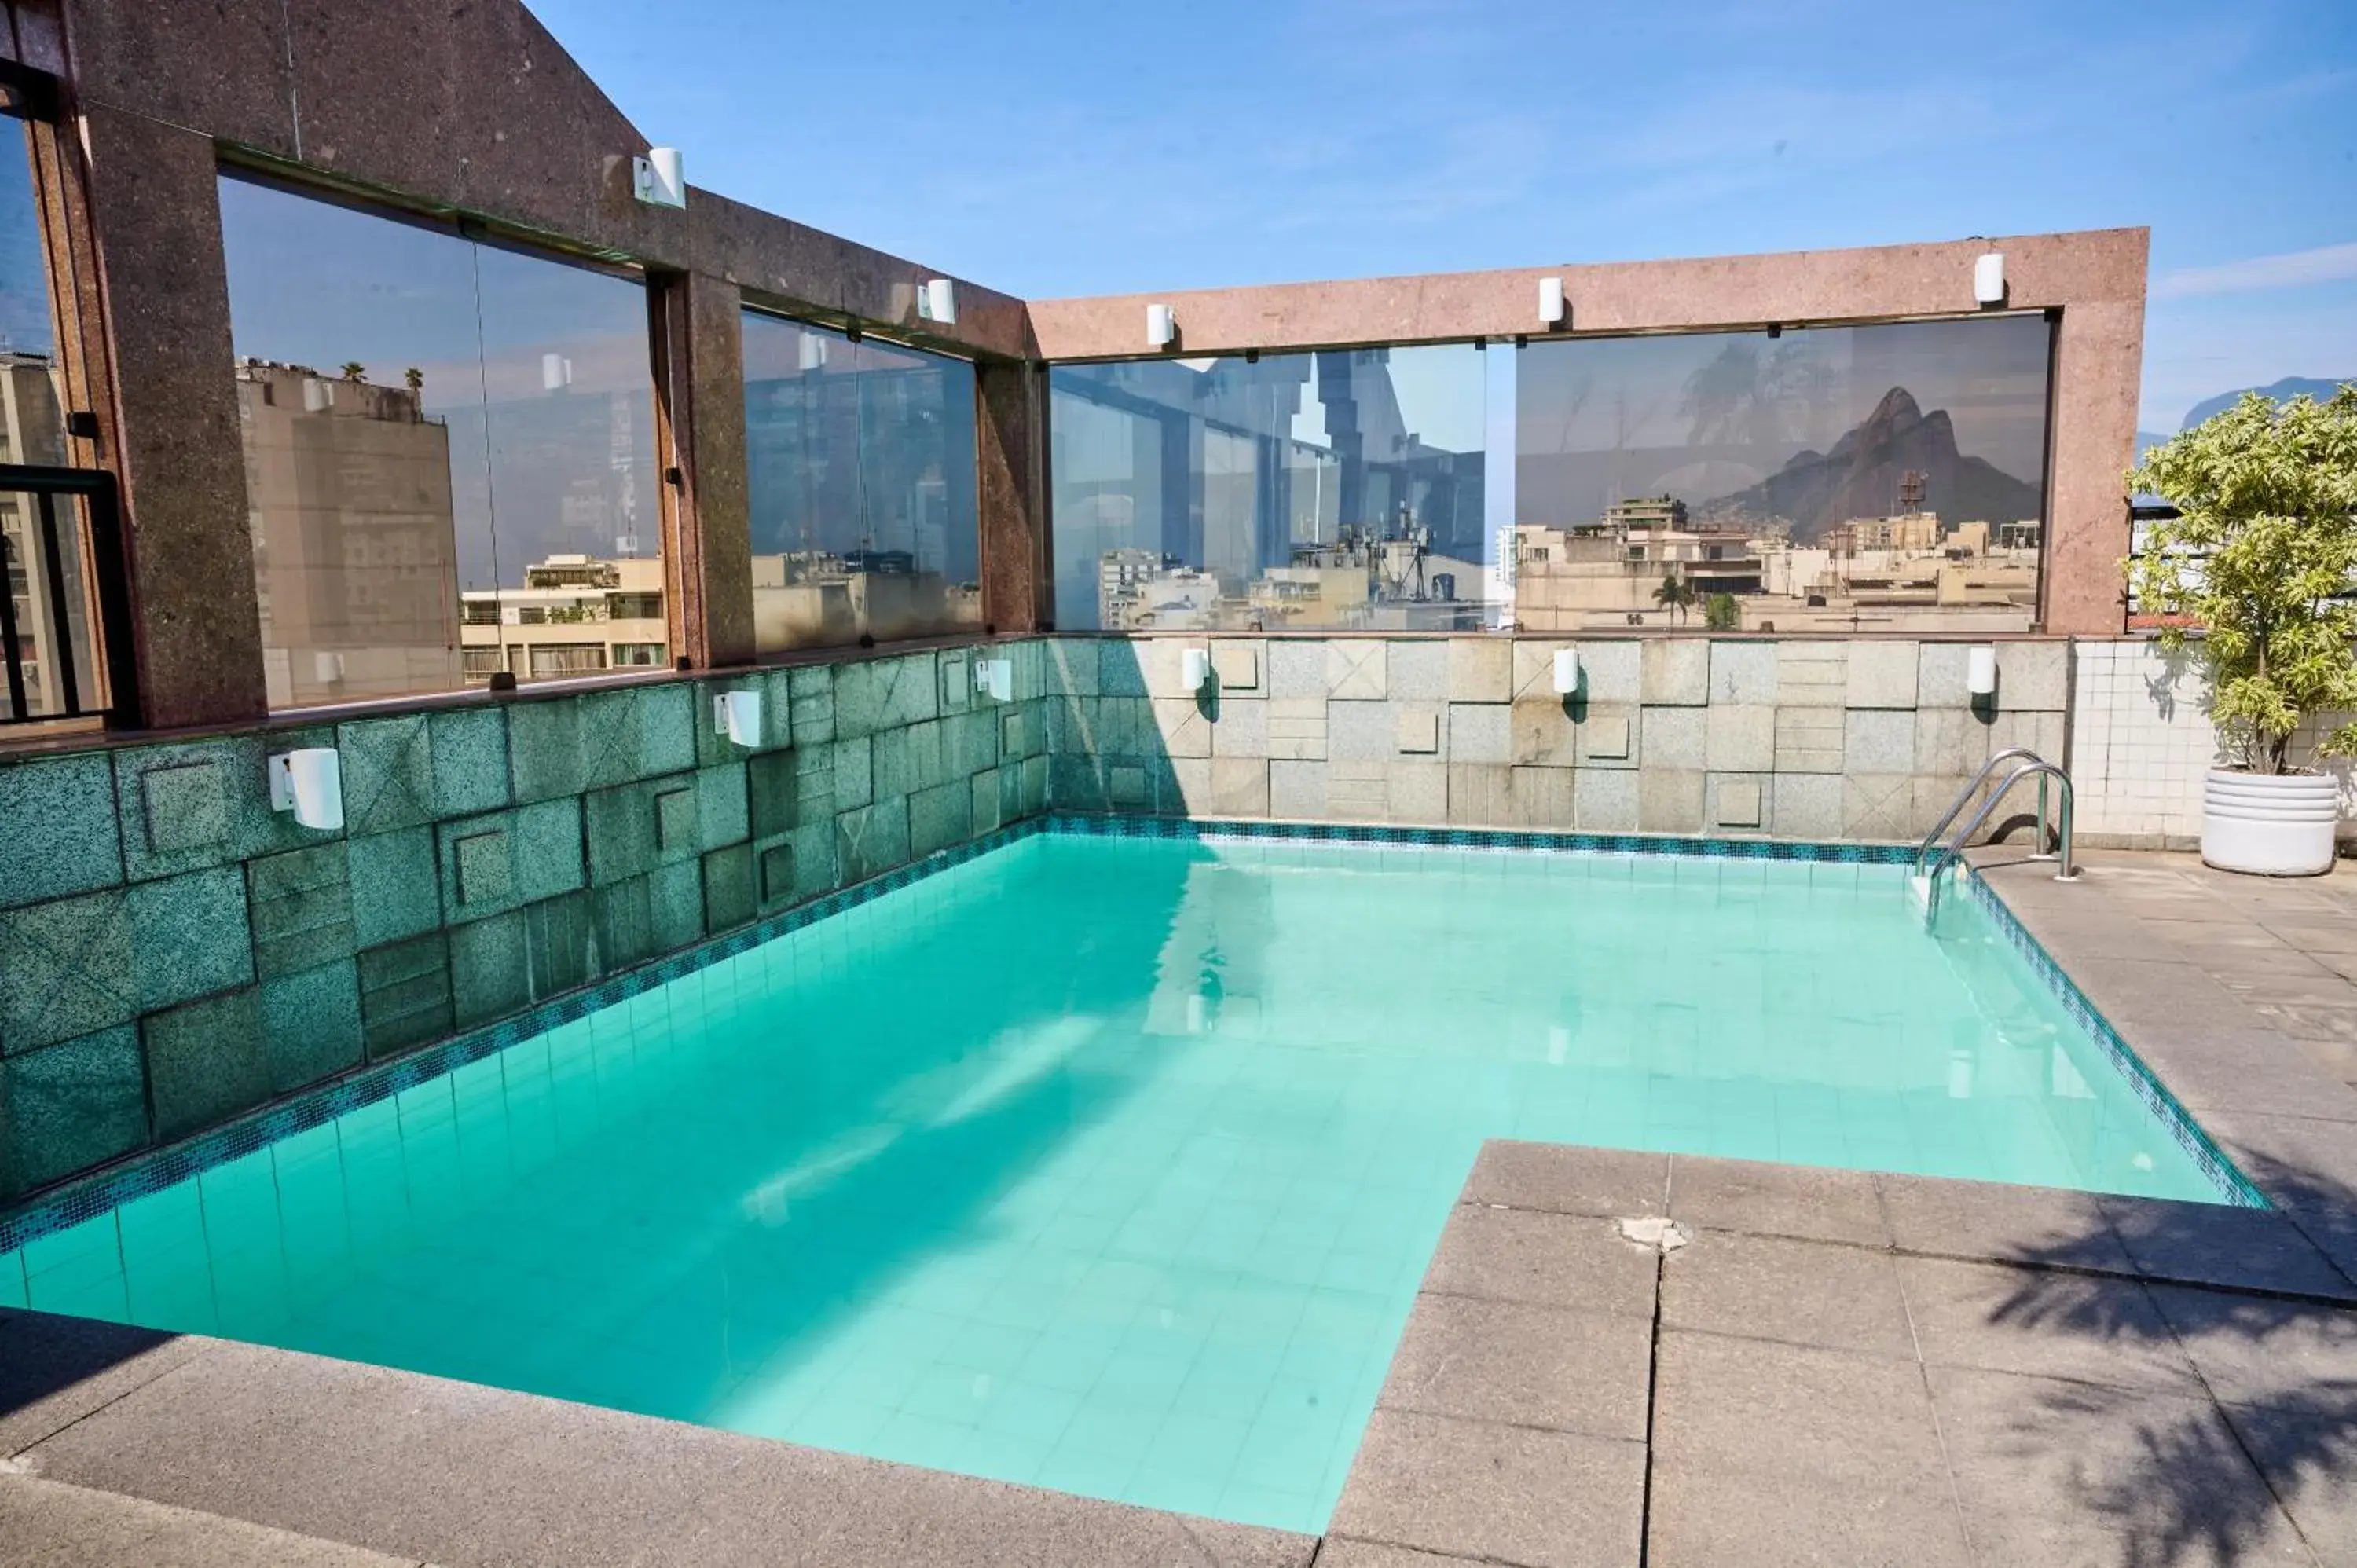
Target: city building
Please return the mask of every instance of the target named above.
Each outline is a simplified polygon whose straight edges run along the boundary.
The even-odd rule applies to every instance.
[[[483,683],[503,671],[521,680],[568,678],[617,670],[660,668],[668,663],[662,562],[657,559],[603,559],[562,553],[525,566],[521,586],[468,590],[462,594],[461,639],[466,677],[470,684]]]

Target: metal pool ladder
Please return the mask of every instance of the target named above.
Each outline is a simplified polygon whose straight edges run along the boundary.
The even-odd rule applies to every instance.
[[[1910,875],[1924,900],[1927,924],[1936,914],[1942,873],[1954,864],[1969,842],[2016,783],[2031,777],[2038,779],[2037,850],[2033,857],[2058,861],[2057,880],[2071,880],[2076,875],[2072,842],[2072,787],[2067,773],[2027,747],[2009,747],[1989,757],[1917,847]],[[2004,778],[1963,828],[1940,843],[1975,793],[2002,764],[2018,759],[2022,764]],[[2060,788],[2060,812],[2055,823],[2056,851],[2050,854],[2045,849],[2049,829],[2050,781]]]

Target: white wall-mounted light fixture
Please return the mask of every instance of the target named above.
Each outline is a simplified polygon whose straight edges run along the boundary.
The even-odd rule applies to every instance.
[[[1167,348],[1174,341],[1178,330],[1174,309],[1167,304],[1149,304],[1146,308],[1146,337],[1149,346],[1158,349]]]
[[[677,147],[651,147],[646,156],[632,158],[633,193],[640,201],[651,205],[683,209],[686,204],[683,156]]]
[[[1563,278],[1559,276],[1541,277],[1538,282],[1538,316],[1541,322],[1551,328],[1566,323],[1567,314]]]
[[[946,278],[934,278],[920,284],[917,295],[918,313],[920,319],[948,325],[955,324],[956,313],[953,281]]]
[[[754,691],[732,691],[714,694],[714,730],[734,744],[749,749],[760,746],[762,694]]]
[[[345,823],[339,754],[332,746],[299,749],[270,757],[267,765],[272,808],[276,811],[291,811],[301,826],[321,831],[339,831]]]
[[[1572,647],[1556,650],[1553,658],[1553,682],[1555,692],[1560,694],[1568,695],[1577,693],[1580,679],[1580,669],[1577,650]]]
[[[991,659],[977,659],[973,663],[975,692],[985,693],[997,702],[1012,701],[1012,659],[999,657]]]
[[[1209,650],[1189,647],[1181,651],[1181,687],[1189,693],[1200,692],[1211,682],[1211,664]]]
[[[1995,646],[1982,645],[1973,647],[1968,650],[1966,682],[1967,693],[1976,697],[1993,695],[1996,690],[1998,678],[1997,655]]]
[[[1974,264],[1974,286],[1975,302],[1984,306],[2002,305],[2007,297],[2003,253],[1990,251],[1979,256]]]

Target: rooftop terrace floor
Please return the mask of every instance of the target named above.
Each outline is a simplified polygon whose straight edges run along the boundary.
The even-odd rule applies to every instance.
[[[822,1453],[693,1426],[260,1348],[0,1311],[0,1563],[497,1563],[1318,1564],[1324,1568],[1803,1563],[1945,1564],[2357,1563],[2357,874],[2289,884],[2224,876],[2182,855],[2099,854],[2072,886],[2004,851],[1976,856],[1993,886],[2276,1207],[2266,1211],[1922,1178],[1504,1142],[1486,1145],[1435,1256],[1340,1504],[1323,1541]],[[1668,1218],[1683,1244],[1664,1251],[1633,1221]]]

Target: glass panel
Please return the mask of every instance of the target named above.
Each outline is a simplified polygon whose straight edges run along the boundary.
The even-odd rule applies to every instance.
[[[1483,349],[1467,345],[1058,366],[1050,373],[1057,625],[1067,629],[1291,628],[1473,629],[1499,625],[1506,613],[1499,536],[1485,510],[1489,381]]]
[[[601,654],[610,641],[661,645],[665,639],[651,427],[653,403],[643,290],[639,284],[227,177],[221,188],[256,574],[273,707],[453,690],[509,668],[520,678],[578,671],[576,656],[535,657],[538,646],[591,643]]]
[[[1996,631],[2028,628],[2035,619],[2042,545],[2050,328],[2040,316],[2005,317],[1858,327],[1534,342],[1517,356],[1517,618],[1529,632],[1642,625],[1769,630]]]
[[[975,467],[976,423],[974,370],[964,361],[748,311],[743,319],[748,478],[757,644],[763,650],[959,633],[982,625]]]

